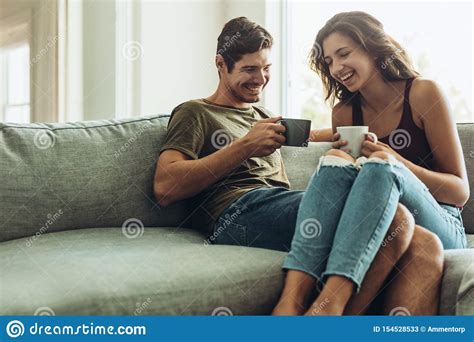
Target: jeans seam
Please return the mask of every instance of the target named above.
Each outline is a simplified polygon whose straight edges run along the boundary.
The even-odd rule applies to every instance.
[[[358,262],[357,269],[360,269],[362,263],[363,265],[362,259],[367,256],[369,251],[368,248],[370,245],[374,240],[374,238],[375,232],[379,230],[382,220],[387,212],[386,208],[387,208],[393,194],[394,188],[395,187],[396,187],[395,183],[392,179],[392,185],[391,189],[390,194],[388,197],[387,202],[384,207],[385,209],[382,213],[381,217],[378,220],[378,224],[376,228],[374,230],[368,242],[367,247],[364,252],[364,253],[361,257]],[[390,225],[384,235],[385,236],[388,231],[390,227]],[[378,252],[380,248],[376,251]]]
[[[370,238],[367,242],[367,246],[362,254],[355,264],[355,266],[348,272],[351,276],[351,278],[359,278],[358,275],[361,269],[365,264],[362,259],[366,258],[369,254],[370,250],[369,247],[374,240],[374,236],[375,232],[379,230],[382,219],[386,212],[386,210],[383,210],[381,216],[378,220],[379,223],[372,233]],[[357,292],[359,291],[363,280],[365,278],[366,272],[359,283],[356,282],[357,286]],[[387,207],[392,195],[387,198],[387,202],[383,208],[387,208]],[[391,194],[393,193],[393,187],[396,186],[394,181],[392,180]],[[324,275],[326,274],[326,270],[323,274]]]

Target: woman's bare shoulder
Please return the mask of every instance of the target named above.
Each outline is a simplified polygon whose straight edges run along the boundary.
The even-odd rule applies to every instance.
[[[352,106],[349,104],[347,104],[340,102],[333,107],[332,114],[332,119],[333,127],[340,126],[345,126],[352,125]]]
[[[422,121],[425,117],[429,115],[433,108],[436,108],[438,104],[445,104],[446,100],[439,85],[435,81],[428,79],[420,78],[416,78],[413,82],[412,87],[410,91],[410,104],[415,115]]]

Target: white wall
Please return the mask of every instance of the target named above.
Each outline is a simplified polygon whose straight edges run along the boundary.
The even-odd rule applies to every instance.
[[[82,92],[77,90],[69,100],[74,106],[61,105],[60,120],[90,120],[112,118],[123,112],[118,89],[133,89],[124,93],[137,104],[134,111],[126,111],[127,115],[135,116],[168,113],[178,104],[189,99],[207,97],[215,91],[219,79],[214,63],[218,35],[227,21],[237,16],[245,16],[268,28],[278,42],[278,33],[265,25],[269,14],[265,0],[242,1],[232,0],[186,0],[182,1],[162,0],[137,0],[132,3],[140,9],[132,15],[133,26],[138,25],[136,39],[141,46],[141,56],[133,65],[138,74],[126,79],[127,85],[121,88],[122,77],[116,77],[124,59],[116,36],[121,32],[115,26],[122,23],[116,12],[118,0],[85,1],[71,0],[76,6],[74,16],[79,18],[75,25],[66,20],[67,30],[77,31],[81,43],[67,51],[70,55],[79,52],[76,71],[81,74],[72,77],[71,70],[67,71],[70,77],[60,78],[61,87],[69,79],[82,80]],[[49,89],[46,85],[55,85],[56,68],[51,69],[55,62],[53,54],[50,58],[44,58],[37,64],[48,63],[42,69],[46,73],[38,74],[33,71],[33,79],[36,84],[45,84],[39,89],[32,89],[32,94],[36,92],[57,92],[56,88]],[[271,110],[278,111],[280,101],[278,71],[280,64],[278,52],[281,47],[277,41],[275,47],[274,73],[265,93],[271,92],[272,96],[265,95],[262,104],[269,103]],[[57,116],[56,109],[57,99],[46,95],[35,105],[38,121],[53,121]],[[45,4],[55,8],[56,0],[27,1],[1,0],[3,15],[8,5],[12,8],[27,4],[46,14],[52,12]],[[34,24],[37,32],[55,29],[57,24],[53,17]],[[45,44],[34,40],[32,53]],[[68,9],[69,20],[72,14],[72,7]],[[69,38],[64,37],[66,44],[70,44]],[[278,7],[278,1],[269,7]]]
[[[153,2],[144,0],[141,4],[141,42],[143,50],[141,60],[141,115],[170,113],[173,108],[180,103],[190,99],[205,97],[209,95],[214,91],[218,81],[214,60],[218,36],[222,27],[222,1],[165,1]]]
[[[206,97],[214,92],[218,82],[217,72],[214,63],[217,42],[217,38],[226,22],[234,17],[245,16],[268,29],[275,39],[274,57],[274,70],[271,81],[267,87],[262,104],[268,105],[271,110],[279,112],[281,108],[280,86],[281,48],[278,16],[280,8],[279,1],[271,2],[267,5],[265,0],[239,1],[235,0],[193,1],[159,1],[155,2],[143,0],[141,4],[141,42],[143,49],[141,60],[141,111],[142,115],[168,113],[178,104],[189,99]],[[268,21],[271,27],[265,26]],[[268,17],[275,18],[272,22]]]
[[[115,114],[115,65],[116,61],[115,38],[116,30],[115,26],[116,20],[114,1],[96,1],[88,0],[83,2],[83,21],[82,25],[83,31],[83,103],[84,120],[92,120],[104,118],[113,118]]]

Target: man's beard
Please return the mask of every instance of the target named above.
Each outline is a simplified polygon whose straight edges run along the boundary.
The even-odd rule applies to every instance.
[[[237,93],[233,88],[229,87],[230,92],[233,97],[239,101],[245,103],[255,103],[260,101],[260,99],[258,95],[257,95],[254,97],[250,98],[246,98],[243,96]]]

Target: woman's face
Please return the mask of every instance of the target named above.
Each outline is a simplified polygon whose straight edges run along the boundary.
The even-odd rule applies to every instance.
[[[362,47],[358,45],[349,37],[338,32],[333,32],[323,42],[324,61],[328,64],[331,76],[338,82],[344,85],[350,92],[355,92],[362,88],[367,82],[377,74],[375,66],[374,60]]]

